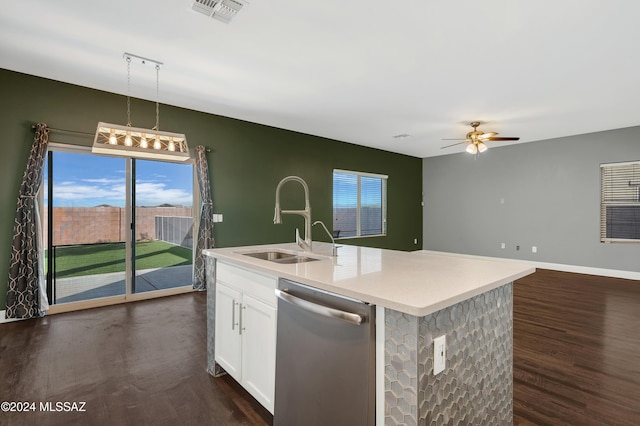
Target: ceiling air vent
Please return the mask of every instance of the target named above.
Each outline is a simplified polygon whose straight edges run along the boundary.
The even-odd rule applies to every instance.
[[[242,2],[235,0],[196,0],[192,6],[193,10],[204,14],[225,23],[229,23],[246,4],[246,2]]]

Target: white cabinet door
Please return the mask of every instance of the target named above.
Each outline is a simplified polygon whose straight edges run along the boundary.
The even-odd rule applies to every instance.
[[[275,367],[277,312],[274,290],[277,284],[277,278],[261,274],[218,261],[216,270],[215,333],[215,361],[230,375],[236,380],[259,402],[272,413],[274,409],[275,377]]]
[[[242,293],[228,286],[218,283],[216,286],[216,293],[215,310],[216,314],[215,331],[215,360],[226,372],[239,381],[241,380],[241,337],[239,332],[240,314],[240,305],[242,302]]]
[[[276,315],[276,308],[266,304],[244,293],[242,307],[242,382],[246,389],[263,405],[273,414],[274,405],[275,375],[275,360],[276,328],[277,324]]]

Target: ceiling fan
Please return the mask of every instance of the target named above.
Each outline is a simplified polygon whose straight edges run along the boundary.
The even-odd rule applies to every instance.
[[[445,140],[461,140],[461,142],[441,147],[442,149],[465,143],[469,144],[466,149],[467,152],[471,154],[478,154],[486,151],[489,147],[483,142],[492,141],[510,141],[519,140],[519,137],[495,137],[499,134],[495,132],[490,132],[484,133],[476,128],[481,124],[478,120],[470,123],[474,131],[468,132],[465,139],[442,139]]]

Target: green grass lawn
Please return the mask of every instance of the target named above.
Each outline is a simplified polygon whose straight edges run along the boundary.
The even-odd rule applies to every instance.
[[[125,271],[125,243],[108,243],[106,244],[98,244],[78,246],[56,248],[56,278],[63,278]],[[192,250],[160,241],[152,241],[150,242],[137,242],[135,246],[136,256],[136,270],[148,269],[182,265],[188,265],[192,263]]]

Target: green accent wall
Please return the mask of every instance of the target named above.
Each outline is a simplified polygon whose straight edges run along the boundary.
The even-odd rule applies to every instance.
[[[341,240],[340,243],[402,250],[422,249],[422,159],[364,147],[348,143],[176,107],[160,105],[160,121],[162,130],[186,133],[190,147],[204,145],[212,150],[208,155],[214,212],[224,214],[224,222],[215,224],[214,232],[216,247],[225,247],[293,241],[296,226],[303,232],[303,218],[295,216],[283,216],[283,225],[274,225],[272,220],[276,187],[281,178],[290,175],[301,176],[309,185],[313,220],[322,220],[331,230],[332,214],[332,173],[335,168],[388,175],[388,236]],[[3,133],[3,153],[0,157],[0,278],[0,310],[5,307],[10,250],[17,195],[34,134],[30,127],[37,122],[43,122],[54,128],[94,133],[99,121],[126,124],[126,97],[114,94],[0,69],[0,127]],[[131,106],[133,126],[151,128],[155,123],[155,103],[132,98]],[[282,207],[288,209],[304,208],[302,187],[294,183],[286,183],[282,193]],[[92,138],[52,133],[49,141],[91,146]],[[328,241],[322,229],[313,227],[313,240]]]

